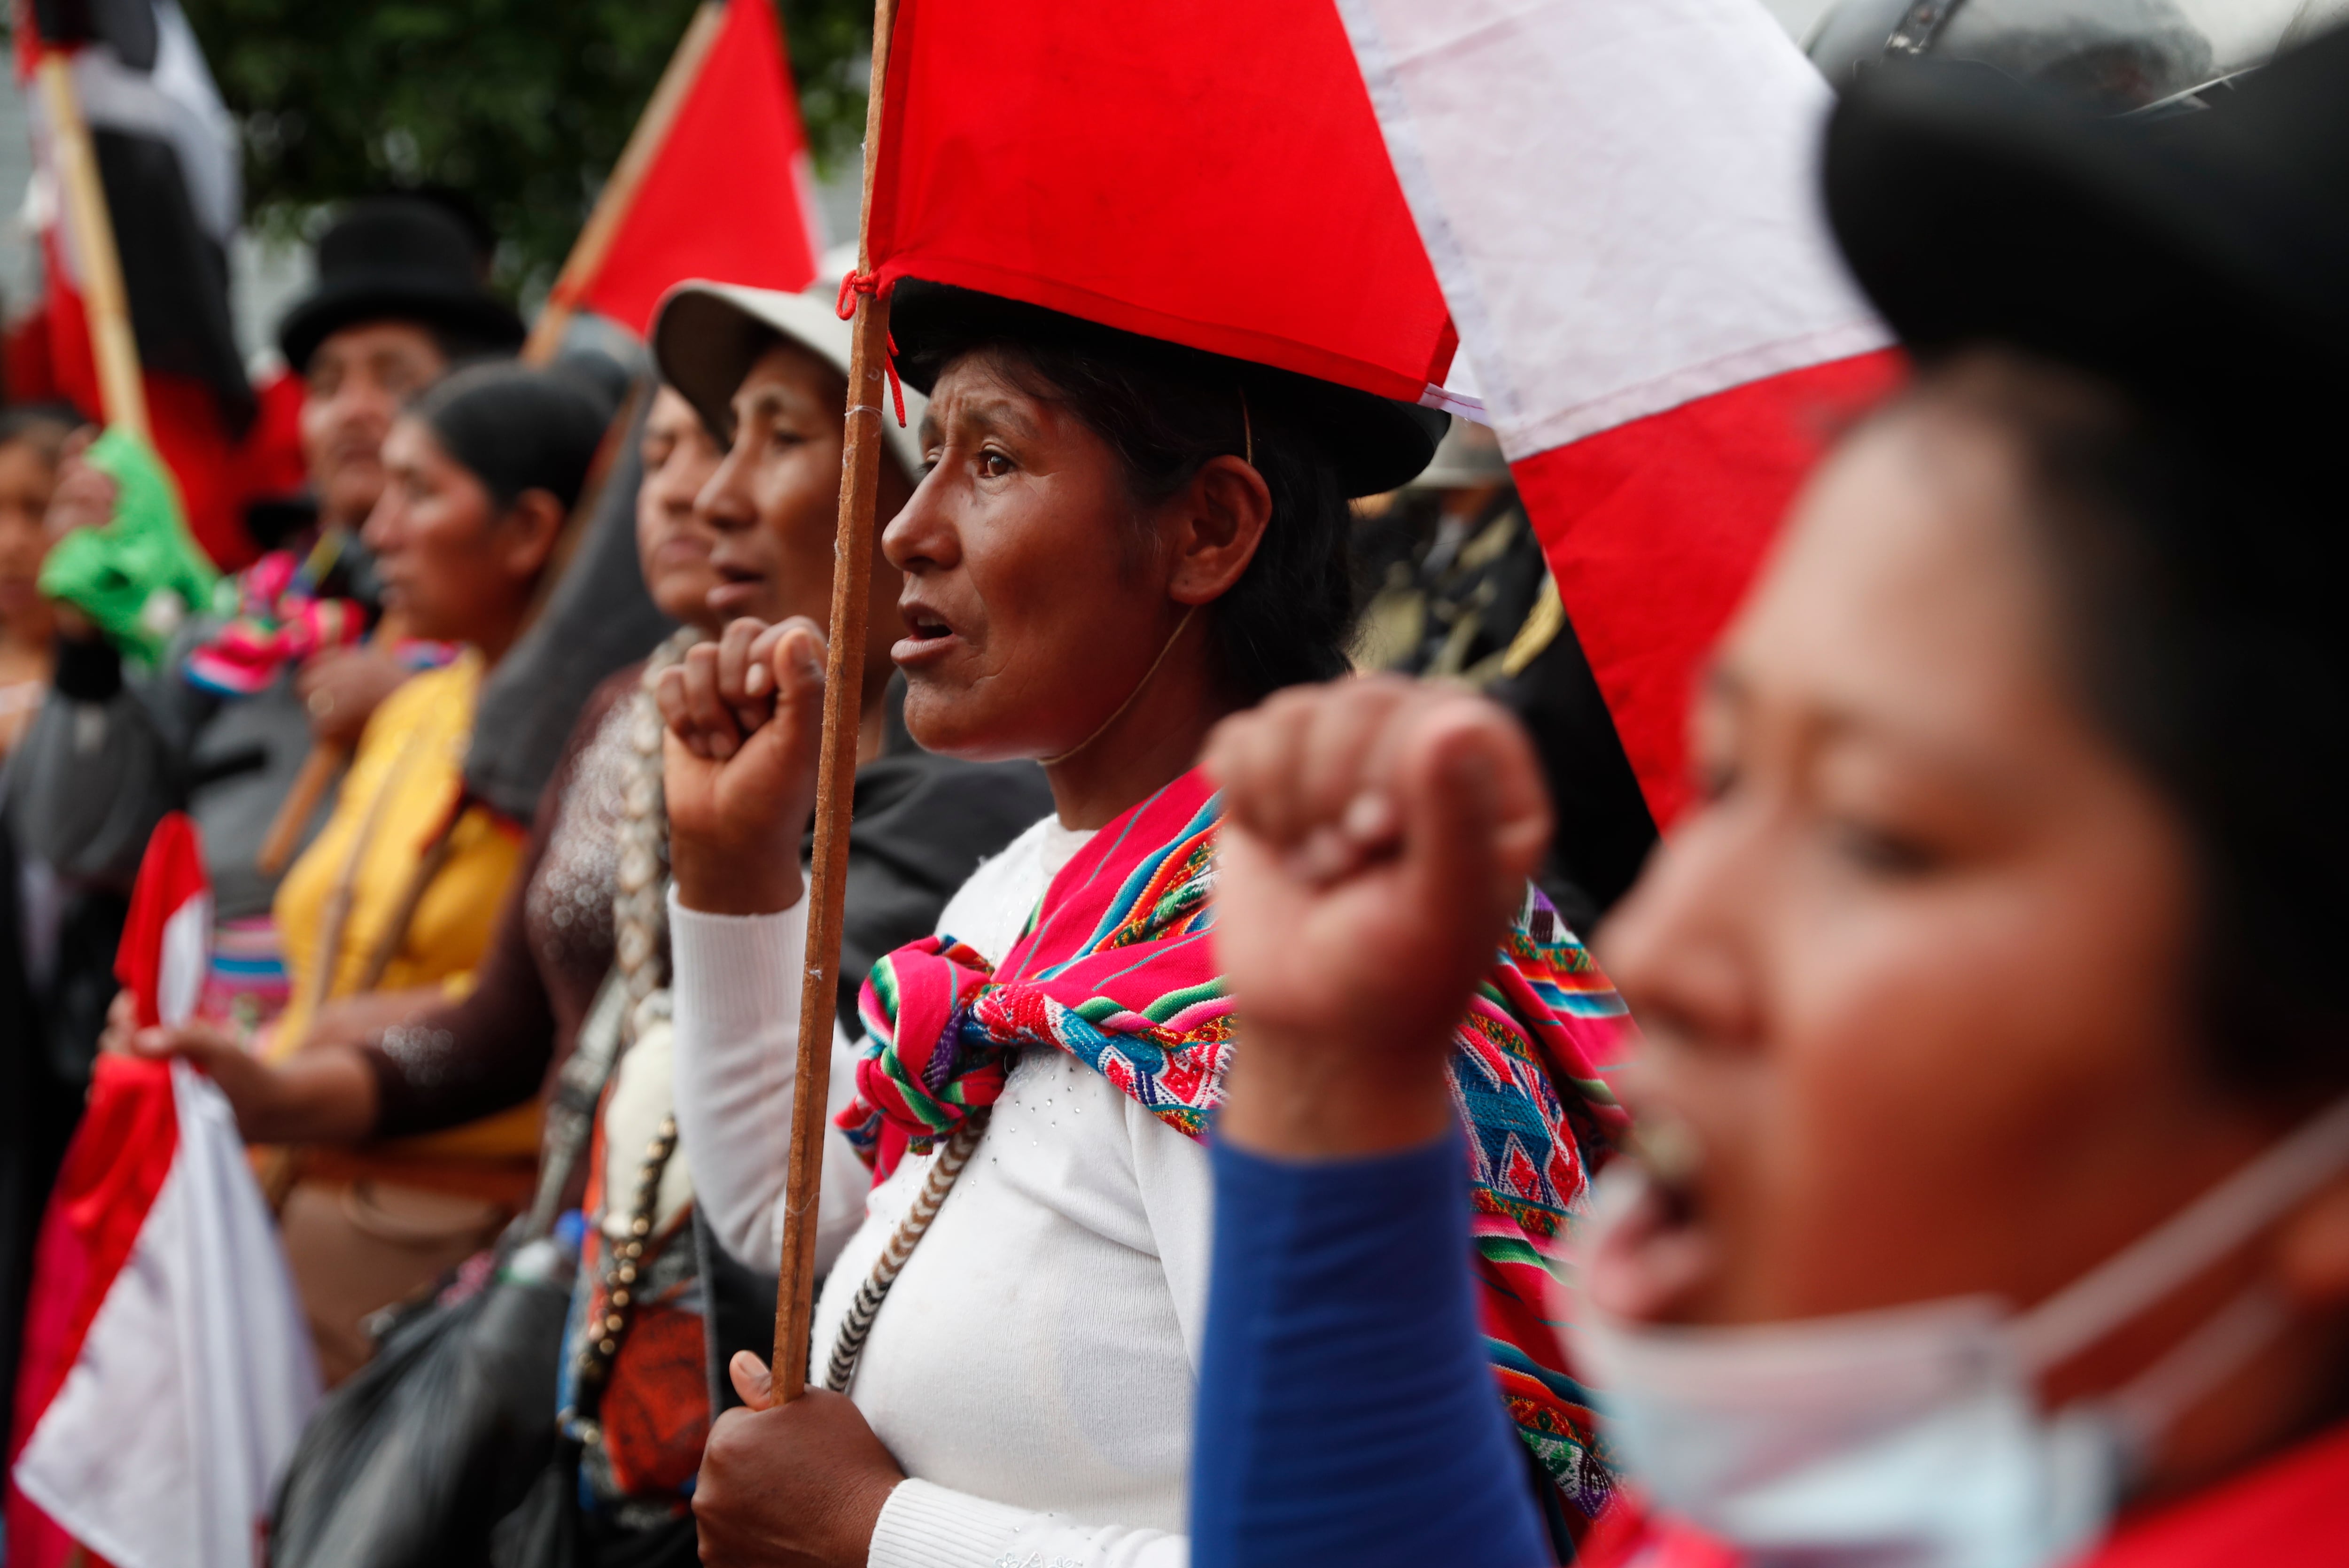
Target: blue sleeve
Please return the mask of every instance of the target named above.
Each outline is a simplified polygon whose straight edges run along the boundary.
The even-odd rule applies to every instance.
[[[1475,1306],[1465,1156],[1456,1132],[1425,1148],[1365,1161],[1300,1164],[1265,1159],[1218,1142],[1212,1148],[1216,1222],[1192,1469],[1191,1563],[1197,1568],[1279,1563],[1282,1568],[1546,1568],[1552,1561],[1528,1481],[1526,1452],[1509,1423],[1491,1371]]]

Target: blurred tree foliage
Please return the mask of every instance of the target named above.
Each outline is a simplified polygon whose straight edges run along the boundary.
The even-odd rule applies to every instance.
[[[497,283],[520,295],[540,293],[551,281],[695,8],[696,0],[182,0],[224,98],[243,127],[249,217],[263,231],[299,232],[324,203],[391,188],[438,186],[466,196],[498,232]],[[854,153],[862,136],[871,0],[778,0],[802,111],[820,169]]]

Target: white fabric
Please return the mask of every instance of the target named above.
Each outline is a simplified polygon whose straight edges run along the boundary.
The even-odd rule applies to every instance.
[[[1817,197],[1817,141],[1831,92],[1757,0],[1338,0],[1394,164],[1469,357],[1486,413],[1512,461],[1744,383],[1871,349],[1889,340],[1836,256]]]
[[[23,1493],[76,1539],[119,1568],[250,1568],[279,1474],[320,1391],[310,1339],[269,1213],[253,1177],[228,1102],[214,1084],[181,1061],[171,1065],[179,1142],[171,1170],[58,1393],[45,1411],[13,1474]]]
[[[212,900],[209,891],[199,891],[187,899],[166,919],[160,937],[157,1005],[159,1021],[167,1026],[183,1024],[192,1016],[210,968],[212,929]]]
[[[873,1568],[993,1568],[1001,1563],[1098,1568],[1179,1568],[1185,1563],[1188,1448],[1210,1242],[1211,1189],[1206,1153],[1066,1055],[1035,1051],[1018,1061],[976,1153],[880,1311],[849,1394],[911,1479],[889,1498],[870,1550]],[[802,922],[797,913],[738,920],[698,914],[671,901],[678,1108],[702,1207],[729,1245],[772,1256],[790,1104]],[[947,905],[938,926],[994,960],[1009,950],[1051,877],[1086,839],[1047,819],[979,869]],[[848,1304],[926,1175],[929,1160],[911,1157],[867,1200],[864,1170],[834,1137],[821,1202],[825,1228],[853,1202],[863,1218],[839,1252],[815,1314],[812,1365],[820,1375]],[[854,1065],[835,1041],[835,1101]],[[747,985],[754,994],[720,995],[719,986]]]
[[[613,1069],[616,1079],[602,1114],[603,1152],[604,1233],[615,1243],[626,1239],[633,1221],[634,1200],[648,1150],[658,1135],[661,1121],[674,1112],[672,1064],[674,1031],[667,1017],[640,1016],[638,1036]],[[694,1198],[688,1161],[672,1157],[664,1164],[652,1226],[655,1234],[664,1233],[681,1218]]]

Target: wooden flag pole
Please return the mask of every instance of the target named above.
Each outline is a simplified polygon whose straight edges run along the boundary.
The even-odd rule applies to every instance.
[[[814,844],[797,1051],[797,1068],[771,1375],[776,1402],[790,1402],[803,1394],[809,1367],[818,1198],[828,1125],[827,1105],[868,611],[877,479],[883,447],[889,342],[887,301],[872,291],[855,293],[841,492],[835,547]],[[895,0],[876,0],[865,137],[857,270],[860,276],[871,273],[870,227]]]
[[[141,373],[115,237],[93,143],[76,95],[68,57],[52,49],[44,53],[36,69],[37,85],[49,125],[59,192],[80,276],[82,301],[96,366],[105,423],[147,439],[150,430]]]
[[[704,0],[695,14],[613,169],[531,329],[521,356],[525,364],[543,365],[554,357],[575,310],[574,300],[592,283],[723,26],[726,8],[721,0]]]

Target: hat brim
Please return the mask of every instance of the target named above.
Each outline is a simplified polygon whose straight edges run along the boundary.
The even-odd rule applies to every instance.
[[[1426,468],[1451,421],[1447,414],[1296,373],[1150,338],[1009,298],[906,277],[891,290],[890,326],[905,380],[926,393],[931,391],[947,352],[957,345],[991,340],[1059,348],[1092,349],[1231,379],[1258,408],[1277,408],[1326,454],[1349,498],[1399,489]]]
[[[522,345],[526,332],[519,315],[509,304],[484,290],[432,285],[409,273],[371,274],[359,272],[327,281],[291,309],[279,325],[278,346],[290,366],[302,373],[325,339],[344,328],[372,322],[409,322],[467,338],[491,352],[512,352]]]
[[[2277,232],[2306,201],[2277,183],[2275,165],[2217,109],[2163,121],[2094,118],[1984,67],[1919,63],[1866,72],[1838,103],[1825,141],[1824,181],[1827,217],[1855,277],[1908,347],[1928,359],[1975,344],[2006,344],[2104,377],[2154,402],[2204,409],[2216,398],[2244,395],[2271,408],[2338,379],[2349,336],[2342,291],[2313,263],[2329,251]]]
[[[732,426],[731,399],[756,361],[778,337],[808,351],[846,377],[850,369],[854,331],[831,304],[809,295],[694,279],[671,287],[657,307],[650,334],[651,349],[661,377],[688,400],[713,431],[727,432]],[[881,421],[889,447],[909,478],[920,473],[919,428],[924,410],[923,398],[909,393],[903,428],[891,409]]]

